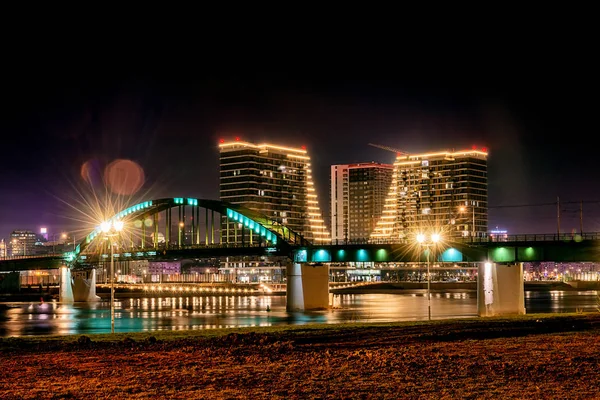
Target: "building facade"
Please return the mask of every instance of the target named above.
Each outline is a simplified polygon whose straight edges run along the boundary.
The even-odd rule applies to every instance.
[[[38,242],[37,236],[34,232],[26,230],[16,230],[11,233],[10,238],[10,256],[31,256],[37,254],[36,246],[36,242]]]
[[[330,192],[330,207],[331,235],[333,243],[362,241],[368,239],[375,228],[377,223],[381,217],[387,195],[392,181],[393,165],[371,162],[373,163],[364,163],[337,165],[331,165]]]
[[[487,233],[488,217],[487,166],[488,153],[486,148],[473,148],[469,150],[451,151],[443,151],[410,155],[399,155],[395,160],[391,186],[382,216],[371,236],[372,241],[410,241],[414,235],[428,231],[436,231],[442,234],[444,238],[449,240],[462,237],[484,237]]]
[[[305,148],[295,148],[270,144],[255,144],[237,140],[229,142],[222,141],[219,145],[220,151],[220,199],[235,204],[239,204],[264,215],[271,220],[286,226],[313,243],[330,243],[330,236],[323,221],[315,188],[312,179],[310,159]],[[222,221],[230,224],[229,231],[235,232],[237,228],[233,222]],[[222,242],[227,239],[221,237]]]

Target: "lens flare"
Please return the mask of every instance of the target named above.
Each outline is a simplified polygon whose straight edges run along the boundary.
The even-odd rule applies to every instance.
[[[126,159],[117,159],[105,167],[104,174],[104,180],[107,186],[113,193],[123,195],[131,195],[136,193],[144,184],[145,178],[143,169],[134,161]]]
[[[82,179],[92,186],[97,186],[102,184],[102,165],[98,159],[93,158],[88,160],[81,165],[80,171],[80,175]]]

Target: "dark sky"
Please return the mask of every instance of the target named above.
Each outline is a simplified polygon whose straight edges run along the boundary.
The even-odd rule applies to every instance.
[[[63,203],[73,204],[92,188],[80,177],[81,164],[92,159],[99,167],[115,159],[131,159],[143,167],[145,184],[131,199],[145,199],[178,196],[218,198],[218,139],[237,136],[250,141],[269,141],[296,146],[305,145],[310,153],[321,206],[327,215],[330,164],[372,161],[393,163],[394,153],[368,146],[370,142],[416,152],[476,146],[489,148],[489,224],[517,233],[552,233],[556,231],[556,199],[563,201],[561,230],[579,229],[579,201],[584,201],[584,231],[600,231],[600,189],[598,183],[597,64],[585,42],[558,40],[559,35],[514,45],[500,40],[466,49],[456,43],[412,54],[402,51],[401,46],[383,47],[363,52],[348,46],[342,56],[329,54],[327,48],[282,54],[275,52],[208,55],[200,52],[193,57],[148,57],[124,59],[106,54],[98,58],[30,56],[14,59],[2,75],[0,183],[0,238],[7,237],[12,229],[38,229],[46,225],[52,233],[74,229],[77,213]]]

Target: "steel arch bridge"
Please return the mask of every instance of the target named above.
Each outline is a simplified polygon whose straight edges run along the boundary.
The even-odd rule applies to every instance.
[[[118,236],[123,248],[139,249],[174,250],[196,247],[220,248],[255,248],[274,247],[287,250],[292,246],[309,246],[311,243],[298,233],[260,213],[242,206],[222,201],[184,197],[173,197],[141,202],[122,210],[109,218],[107,222],[123,221],[124,229]],[[97,253],[98,249],[103,247],[105,235],[99,225],[83,239],[67,257],[71,261],[81,260],[87,254]],[[177,211],[175,220],[173,220],[173,210]],[[216,232],[220,237],[216,240]],[[164,237],[160,238],[164,231]]]

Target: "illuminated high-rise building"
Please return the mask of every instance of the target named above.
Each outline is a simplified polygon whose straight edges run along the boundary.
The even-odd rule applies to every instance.
[[[428,230],[436,230],[442,232],[447,239],[462,237],[484,237],[487,232],[488,215],[487,188],[487,148],[474,148],[468,150],[435,152],[420,154],[403,154],[398,156],[395,162],[390,189],[382,216],[370,238],[375,241],[402,241],[411,240],[411,235]]]
[[[366,163],[331,165],[330,196],[330,211],[332,242],[341,242],[367,240],[381,217],[385,202],[392,179],[393,165],[372,162]]]
[[[312,179],[310,159],[305,148],[296,148],[271,144],[255,144],[237,140],[229,142],[222,141],[219,145],[220,151],[220,199],[235,204],[239,204],[264,215],[273,221],[285,225],[312,243],[325,243],[330,241],[330,236],[323,221],[315,188]],[[236,227],[232,226],[230,230],[234,231]]]
[[[10,256],[31,256],[37,253],[35,245],[38,240],[37,236],[34,232],[26,230],[16,230],[11,233],[10,238]]]

